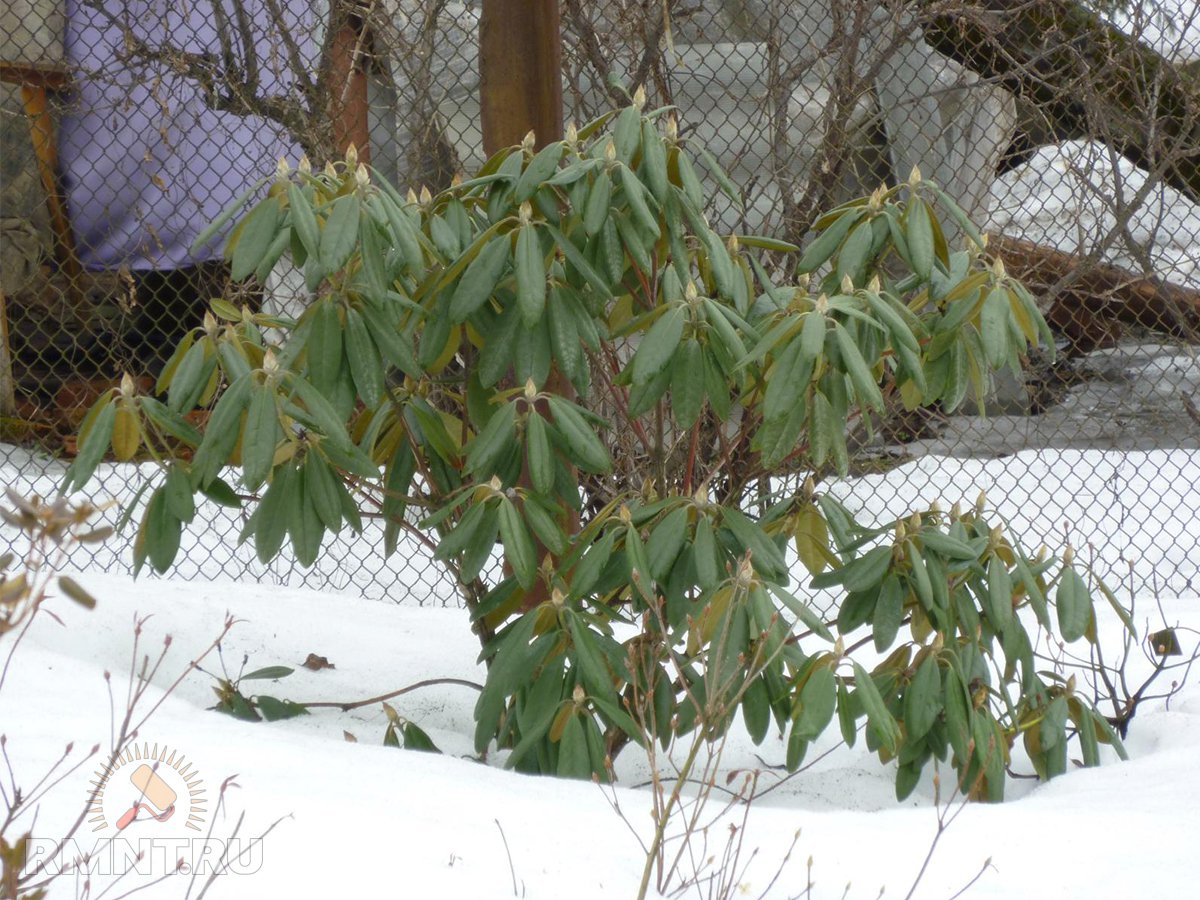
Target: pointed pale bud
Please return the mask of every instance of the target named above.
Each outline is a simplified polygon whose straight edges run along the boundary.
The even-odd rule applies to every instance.
[[[345,157],[345,161],[348,168],[352,169],[356,167],[358,163],[358,152],[354,143],[350,143],[346,150]]]
[[[578,129],[573,121],[567,124],[565,131],[565,140],[567,144],[574,145],[578,143]]]
[[[537,388],[532,378],[528,378],[524,387],[524,395],[526,399],[531,401],[537,396]]]
[[[616,150],[614,141],[610,138],[606,143],[604,151],[604,156],[607,161],[611,162],[616,160]]]
[[[678,121],[676,115],[672,112],[667,115],[666,122],[666,134],[670,142],[674,143],[678,141]]]
[[[519,221],[521,225],[529,224],[532,218],[532,207],[530,202],[528,200],[521,202],[519,209]]]
[[[359,188],[364,188],[370,184],[370,176],[369,171],[365,165],[361,163],[355,168],[355,181]]]
[[[262,369],[269,376],[274,376],[279,372],[280,368],[278,360],[273,350],[269,348],[265,351]]]
[[[275,175],[277,181],[287,181],[290,176],[290,166],[286,158],[282,156],[278,160]]]
[[[120,392],[123,397],[132,397],[136,392],[136,387],[131,375],[126,371],[122,376],[120,384]]]
[[[910,185],[914,187],[920,183],[922,179],[922,175],[918,166],[914,165],[910,173],[908,181]]]
[[[338,176],[337,170],[332,161],[326,163],[324,170],[324,175],[331,180],[336,180]]]
[[[422,185],[419,196],[420,205],[427,206],[432,203],[432,195],[428,186]]]
[[[529,130],[522,139],[521,146],[522,151],[526,153],[532,153],[536,145],[536,136],[534,130]]]
[[[881,289],[881,283],[878,275],[873,275],[867,286],[867,292],[874,294],[878,294]]]
[[[576,705],[582,705],[586,700],[586,692],[582,685],[576,683],[572,694],[573,700]]]
[[[815,481],[811,475],[806,477],[803,485],[803,489],[806,499],[810,499],[815,495],[816,491]]]
[[[849,275],[850,274],[844,274],[840,284],[841,291],[845,294],[851,294],[854,290],[853,282]]]
[[[645,107],[646,101],[646,93],[643,86],[639,85],[633,96],[633,105],[640,111]]]
[[[406,194],[406,202],[411,205],[418,205],[419,201],[418,197],[414,190],[410,187]]]
[[[909,526],[914,531],[919,531],[922,527],[923,522],[921,516],[918,512],[914,512],[909,520]]]
[[[1062,561],[1064,568],[1073,565],[1075,554],[1073,547],[1069,544],[1068,544],[1063,554]]]
[[[461,185],[463,181],[462,175],[456,172],[452,177],[451,182],[451,187],[457,187]]]
[[[689,280],[685,288],[685,298],[688,303],[695,303],[698,298],[698,291],[694,281]]]
[[[736,577],[739,587],[745,588],[751,584],[753,580],[754,574],[753,566],[749,552],[739,562],[738,569]]]
[[[312,171],[312,164],[306,154],[302,154],[298,162],[298,169],[301,174],[306,175],[310,175]]]
[[[987,500],[986,492],[982,489],[978,495],[975,506],[978,513],[982,513],[986,506]]]
[[[951,519],[956,521],[962,518],[961,501],[955,501],[951,508]]]
[[[810,277],[809,273],[802,273],[796,280],[798,289],[802,292],[807,293],[810,283]]]
[[[551,602],[554,607],[559,608],[563,608],[565,601],[565,597],[562,591],[557,587],[553,587],[551,594]]]
[[[618,511],[618,518],[622,523],[627,525],[631,524],[631,514],[627,505],[622,504]]]
[[[727,242],[727,248],[731,255],[740,252],[740,242],[736,234],[730,236]]]
[[[216,318],[211,311],[206,310],[203,317],[202,324],[203,329],[207,335],[212,336],[216,335],[218,328],[218,323]]]
[[[498,493],[502,491],[502,483],[498,476],[494,476],[489,480],[488,485],[493,491]]]
[[[821,293],[816,300],[814,308],[816,312],[822,315],[826,314],[829,309],[829,301],[827,295],[823,293]]]
[[[1039,548],[1038,552],[1034,560],[1039,564],[1043,563],[1049,556],[1049,548],[1043,543]]]
[[[936,516],[940,515],[942,511],[941,506],[939,500],[935,499],[932,503],[929,510],[932,515]]]
[[[1006,275],[1006,271],[1003,260],[998,255],[993,259],[992,270],[993,274],[998,278],[1004,278]]]

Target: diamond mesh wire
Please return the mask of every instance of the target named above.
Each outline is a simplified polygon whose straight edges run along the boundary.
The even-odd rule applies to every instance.
[[[674,106],[681,131],[727,172],[741,197],[728,197],[707,165],[712,219],[729,231],[761,232],[803,244],[819,211],[922,168],[983,225],[1006,267],[1033,288],[1058,337],[1058,356],[1036,355],[1023,379],[1003,379],[984,410],[890,415],[857,439],[853,478],[825,485],[864,517],[880,519],[936,498],[973,500],[979,490],[1030,540],[1089,547],[1098,575],[1131,588],[1200,595],[1200,360],[1200,13],[1190,0],[894,0],[561,0],[563,83],[568,120],[585,122],[644,87],[650,107]],[[95,396],[127,370],[150,384],[174,342],[196,323],[208,297],[237,293],[254,303],[286,302],[286,281],[231,286],[216,241],[193,251],[192,240],[227,202],[272,170],[278,156],[327,158],[346,136],[368,147],[373,165],[401,186],[438,188],[482,163],[477,64],[478,4],[432,0],[339,0],[333,8],[306,0],[12,0],[0,14],[0,283],[7,340],[0,367],[3,440],[69,459],[75,427]],[[213,509],[194,539],[205,552],[180,558],[174,576],[252,578],[419,602],[454,603],[453,584],[419,547],[406,548],[389,560],[337,538],[311,572],[283,560],[264,569],[237,540],[239,514]],[[7,452],[22,485],[44,485],[55,465],[39,454]],[[141,479],[136,466],[113,467],[104,484],[127,501]],[[130,554],[119,546],[89,560],[94,568],[126,570]]]

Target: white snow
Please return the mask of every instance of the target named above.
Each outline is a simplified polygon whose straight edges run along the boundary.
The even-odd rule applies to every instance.
[[[473,691],[456,685],[424,689],[393,700],[398,712],[422,726],[445,753],[440,756],[382,747],[386,718],[379,704],[346,713],[324,709],[283,723],[244,723],[211,711],[213,676],[194,672],[162,706],[140,737],[186,754],[202,776],[211,799],[223,778],[238,776],[212,835],[229,835],[244,811],[243,835],[257,834],[287,816],[263,842],[257,871],[221,878],[209,897],[504,897],[516,895],[534,898],[634,897],[644,859],[636,841],[597,785],[518,775],[501,769],[502,753],[481,764],[471,758]],[[206,672],[299,664],[310,652],[326,656],[337,668],[314,672],[299,668],[287,679],[244,683],[242,687],[299,701],[360,699],[433,677],[484,679],[463,609],[374,602],[348,591],[321,594],[274,585],[191,582],[96,574],[93,568],[79,577],[100,601],[91,613],[56,597],[40,617],[19,650],[0,698],[0,728],[20,784],[34,783],[70,740],[78,749],[109,740],[109,699],[102,673],[111,671],[118,705],[126,687],[135,615],[151,615],[142,635],[142,650],[156,653],[164,634],[174,638],[153,695],[219,632],[227,612],[240,619]],[[1200,799],[1200,687],[1193,680],[1169,705],[1150,703],[1136,716],[1127,744],[1131,760],[1071,773],[1047,785],[1018,781],[1002,806],[970,805],[944,835],[916,896],[947,898],[993,861],[967,897],[1134,898],[1195,897],[1195,830]],[[1200,533],[1196,512],[1180,508],[1168,521],[1141,518],[1145,495],[1200,476],[1194,451],[1131,455],[1048,450],[1007,461],[924,461],[836,488],[845,501],[869,516],[883,515],[879,487],[889,488],[899,506],[940,497],[946,504],[991,485],[1008,496],[1001,509],[1020,531],[1070,519],[1081,534],[1116,531],[1146,543],[1136,562],[1139,627],[1161,607],[1168,622],[1200,628],[1198,600],[1153,592],[1151,573],[1194,572],[1197,560],[1154,556],[1155,542],[1180,528]],[[864,898],[905,896],[937,829],[930,779],[904,804],[894,801],[891,769],[870,756],[860,744],[839,749],[754,804],[745,849],[760,849],[744,880],[747,896],[758,897],[774,874],[798,828],[800,842],[769,897],[804,897],[810,855],[817,898]],[[68,778],[43,801],[36,833],[51,836],[78,812],[87,795],[91,764]],[[646,771],[634,747],[618,759],[620,809],[644,839],[649,833],[650,794],[637,786]],[[782,762],[783,744],[772,734],[759,749],[735,732],[722,763],[729,770]],[[1100,466],[1113,476],[1048,493],[1049,475]],[[184,897],[187,879],[176,875],[136,897]],[[1101,637],[1111,649],[1121,636],[1102,610]],[[193,551],[210,553],[216,539],[201,531]],[[725,831],[718,825],[710,834],[712,850],[723,848]],[[133,826],[143,837],[168,827],[150,822]],[[11,483],[16,460],[11,450],[0,474]],[[376,551],[361,544],[345,565]],[[102,473],[106,487],[123,474],[111,468]],[[51,896],[73,896],[74,885],[63,884]]]

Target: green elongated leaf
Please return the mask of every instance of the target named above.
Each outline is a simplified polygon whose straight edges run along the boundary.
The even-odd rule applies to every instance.
[[[562,555],[567,548],[566,538],[561,527],[556,521],[552,512],[535,497],[527,496],[523,502],[522,509],[525,521],[536,538],[549,552],[557,557]]]
[[[564,145],[560,140],[546,145],[531,159],[515,185],[513,201],[518,204],[532,197],[539,187],[553,175],[558,167],[564,151]]]
[[[365,303],[360,311],[363,320],[366,325],[371,339],[377,347],[381,355],[390,363],[414,378],[418,378],[424,373],[415,358],[410,339],[406,336],[399,333],[397,327],[388,321],[384,313],[369,303]]]
[[[1092,615],[1092,605],[1090,595],[1082,578],[1072,567],[1066,566],[1063,570],[1055,598],[1060,634],[1065,641],[1072,642],[1086,635]]]
[[[495,290],[510,256],[510,241],[505,238],[495,237],[480,248],[478,254],[466,267],[451,299],[449,307],[449,317],[454,322],[462,322],[488,300]]]
[[[1013,618],[1012,598],[1013,594],[1013,586],[1008,568],[998,556],[993,555],[988,565],[987,588],[985,595],[987,605],[986,612],[996,632],[1003,632],[1011,622]]]
[[[905,548],[910,570],[909,579],[915,594],[926,609],[933,609],[935,605],[935,600],[930,576],[924,558],[912,539],[904,541]]]
[[[567,451],[575,464],[586,471],[597,473],[608,472],[612,464],[607,451],[595,432],[576,408],[567,401],[552,395],[548,401],[554,424],[565,443]]]
[[[510,448],[515,435],[515,408],[513,404],[509,404],[494,413],[485,426],[471,442],[466,459],[467,470],[478,477],[485,478],[494,473],[500,461]]]
[[[241,675],[238,680],[277,680],[293,674],[294,670],[293,668],[281,665],[276,665],[257,669],[249,673]]]
[[[652,193],[660,204],[666,202],[669,184],[666,149],[652,122],[643,120],[641,127],[642,160],[640,169]]]
[[[574,654],[573,659],[578,665],[582,682],[590,695],[607,698],[614,693],[612,676],[604,660],[603,651],[596,645],[601,638],[585,626],[577,615],[572,612],[566,616],[571,637]]]
[[[303,567],[310,567],[316,560],[324,534],[324,526],[310,496],[305,469],[297,468],[292,479],[292,487],[287,499],[288,508],[287,515],[289,533],[297,560]]]
[[[571,597],[578,599],[587,595],[610,560],[616,537],[615,532],[609,531],[599,538],[589,547],[575,567],[571,579]]]
[[[744,200],[741,190],[734,184],[715,157],[702,145],[695,147],[710,174],[717,182],[720,188],[729,198],[738,209],[744,208]]]
[[[265,284],[270,274],[291,243],[291,235],[287,229],[277,232],[273,240],[253,271],[255,278],[260,284]]]
[[[612,181],[608,174],[601,172],[591,186],[583,208],[583,222],[585,232],[590,236],[596,235],[608,219],[612,194]]]
[[[291,465],[284,465],[277,470],[252,517],[248,527],[254,527],[254,540],[257,558],[264,564],[271,562],[279,553],[287,532],[287,520],[288,500],[294,469]]]
[[[713,530],[707,516],[698,515],[694,533],[692,551],[697,574],[697,582],[705,591],[714,588],[721,579],[720,557]]]
[[[839,679],[837,686],[837,708],[839,723],[839,729],[842,737],[848,747],[853,747],[857,738],[856,717],[855,709],[857,704],[850,694],[844,681]]]
[[[435,552],[435,558],[443,561],[452,559],[472,545],[479,543],[479,534],[487,530],[483,528],[487,507],[495,504],[472,502],[453,529],[442,537]],[[423,524],[428,527],[428,522]]]
[[[861,284],[866,270],[874,240],[873,229],[870,220],[863,220],[851,230],[837,256],[836,278],[840,281],[848,277],[854,284]]]
[[[661,233],[660,227],[657,218],[651,210],[647,200],[646,190],[633,172],[627,166],[619,166],[617,169],[622,189],[634,220],[645,235],[657,240]]]
[[[105,393],[91,409],[81,425],[79,444],[79,452],[67,472],[62,489],[64,493],[83,488],[89,480],[110,446],[115,425],[116,409],[112,393]]]
[[[547,224],[546,228],[552,236],[570,265],[592,288],[599,298],[607,299],[612,295],[608,284],[605,280],[588,261],[584,255],[574,243],[555,226]]]
[[[168,408],[173,412],[180,414],[191,411],[211,376],[211,369],[208,365],[206,342],[199,340],[192,344],[182,358],[171,379],[168,397]]]
[[[835,323],[834,332],[842,358],[860,404],[880,411],[883,406],[883,398],[878,384],[868,365],[847,329],[839,323]]]
[[[783,588],[773,584],[767,584],[770,590],[790,611],[794,613],[803,625],[819,637],[831,643],[834,643],[834,636],[821,617],[810,605],[802,601]]]
[[[301,704],[264,695],[256,695],[253,700],[264,721],[279,721],[309,714],[309,710]]]
[[[893,755],[897,752],[901,739],[901,735],[898,724],[888,710],[878,689],[868,672],[855,662],[853,664],[855,675],[855,693],[867,715],[868,721],[882,745]]]
[[[332,273],[342,268],[349,259],[358,242],[360,221],[360,202],[357,194],[351,193],[337,198],[333,203],[321,235],[319,259],[325,273]]]
[[[533,543],[528,531],[513,503],[506,497],[499,501],[499,530],[506,557],[520,585],[527,590],[533,586],[537,573],[537,561]]]
[[[317,303],[305,347],[309,377],[314,387],[323,394],[330,395],[337,382],[343,365],[343,332],[336,302],[331,297],[323,297]]]
[[[320,231],[311,204],[299,185],[293,183],[288,190],[288,203],[290,211],[292,228],[310,258],[318,255],[320,244]]]
[[[934,237],[930,211],[923,201],[914,197],[909,206],[905,220],[905,232],[909,253],[909,261],[915,273],[923,280],[928,280],[931,275],[935,253]]]
[[[192,490],[188,476],[179,464],[170,465],[163,487],[167,507],[173,516],[182,522],[190,523],[194,517],[195,507]]]
[[[336,534],[340,529],[342,524],[340,490],[338,482],[325,460],[317,451],[309,450],[305,457],[304,466],[304,483],[308,497],[321,522],[332,532]]]
[[[546,273],[544,261],[535,226],[531,222],[521,226],[516,239],[515,266],[517,286],[517,303],[522,319],[526,326],[532,326],[544,312],[546,297]]]
[[[371,338],[364,320],[358,311],[347,307],[344,337],[347,357],[352,377],[359,395],[369,409],[376,408],[384,395],[383,368],[378,349]]]
[[[190,246],[189,252],[196,256],[216,235],[249,201],[259,190],[267,180],[267,176],[259,179],[249,187],[225,208],[208,226],[203,229]]]
[[[226,249],[226,254],[230,261],[230,275],[233,280],[240,281],[251,275],[259,265],[277,236],[280,219],[279,202],[274,198],[268,197],[258,204],[235,230]]]
[[[250,490],[256,490],[266,479],[271,470],[274,456],[280,437],[279,417],[275,392],[269,385],[255,384],[251,389],[246,421],[243,433],[241,455],[243,472],[242,477],[243,484]]]
[[[861,209],[848,209],[824,229],[821,233],[808,247],[803,254],[797,267],[799,273],[810,273],[828,262],[845,239],[851,228],[861,220],[863,213]]]
[[[527,421],[525,435],[527,462],[532,485],[535,491],[544,496],[549,496],[554,487],[555,477],[555,462],[546,423],[536,412],[531,412]]]
[[[876,650],[882,652],[891,647],[902,623],[904,592],[897,578],[886,578],[880,590],[873,616],[873,639]]]
[[[651,575],[659,582],[665,582],[670,570],[684,545],[688,522],[688,509],[684,506],[680,506],[668,514],[655,524],[650,532],[646,545],[647,557]]]
[[[556,771],[557,776],[564,778],[589,779],[593,771],[586,737],[584,720],[573,713],[567,721],[560,739]]]
[[[758,677],[751,681],[742,699],[742,708],[743,718],[752,741],[756,744],[761,744],[766,735],[770,725],[771,710],[769,689],[764,678]]]
[[[170,511],[164,489],[160,488],[153,493],[146,509],[144,525],[146,527],[145,546],[148,558],[155,571],[161,574],[166,572],[171,566],[178,552],[181,538],[182,524]]]
[[[672,407],[677,424],[684,429],[690,428],[698,419],[703,408],[704,398],[704,363],[702,346],[694,337],[690,337],[683,344],[682,348],[675,355],[671,364],[671,387]]]
[[[586,365],[578,329],[579,321],[585,319],[586,314],[583,310],[576,311],[577,305],[566,291],[555,289],[552,294],[547,309],[550,340],[552,350],[562,372],[575,382],[586,372]]]
[[[797,399],[806,393],[812,374],[812,358],[806,358],[801,340],[793,340],[778,354],[768,373],[767,389],[764,393],[762,408],[764,418],[773,421],[789,418],[797,403]]]
[[[917,669],[912,681],[908,686],[904,695],[904,721],[909,741],[915,741],[925,736],[936,721],[943,707],[941,674],[935,653],[929,653]]]
[[[798,733],[807,741],[815,740],[825,729],[832,719],[836,704],[837,694],[837,682],[832,669],[824,665],[819,665],[808,678],[800,692],[800,713],[794,728],[794,733]]]
[[[1010,316],[1008,294],[1002,287],[994,287],[987,295],[983,303],[980,314],[980,335],[988,363],[994,369],[999,369],[1007,362],[1009,355],[1009,329],[1008,325]]]
[[[643,384],[662,373],[678,350],[682,336],[686,313],[684,305],[677,305],[662,314],[646,334],[642,337],[631,363],[632,378],[635,384]]]
[[[850,592],[860,592],[876,586],[881,582],[891,562],[892,547],[887,544],[873,548],[840,568],[815,576],[812,581],[813,588],[821,589],[841,584]]]
[[[742,547],[751,551],[754,568],[770,579],[786,578],[787,566],[782,552],[770,537],[763,532],[760,525],[753,522],[741,512],[731,507],[726,507],[722,514],[722,524],[727,528]]]
[[[252,379],[250,375],[245,375],[233,382],[221,396],[212,412],[202,441],[193,459],[192,468],[197,484],[202,488],[208,486],[217,475],[222,466],[226,465],[241,432],[240,418],[249,400]]]

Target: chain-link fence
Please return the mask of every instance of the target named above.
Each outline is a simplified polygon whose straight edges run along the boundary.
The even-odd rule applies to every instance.
[[[1024,380],[1001,380],[983,415],[895,411],[874,434],[858,436],[853,478],[833,487],[857,510],[881,517],[921,499],[986,491],[1019,528],[1058,546],[1065,538],[1094,544],[1099,574],[1122,580],[1136,557],[1142,581],[1172,593],[1200,594],[1200,360],[1200,10],[1189,0],[561,0],[563,89],[568,121],[584,122],[644,89],[651,105],[676,106],[681,133],[703,150],[714,219],[727,231],[763,233],[803,244],[820,212],[919,169],[946,189],[989,235],[991,250],[1035,291],[1058,337],[1058,353],[1032,359]],[[12,0],[0,14],[0,166],[0,410],[9,471],[44,491],[73,447],[73,434],[91,402],[127,370],[150,383],[178,338],[196,324],[208,297],[224,293],[261,305],[294,303],[286,276],[261,285],[229,285],[218,244],[191,247],[202,227],[284,157],[324,161],[353,139],[379,171],[402,186],[438,188],[481,165],[477,4],[441,0],[333,0],[224,0]],[[195,553],[174,572],[181,577],[245,576],[443,602],[454,595],[439,568],[417,547],[388,561],[339,538],[309,573],[284,562],[266,570],[234,545],[240,517],[213,507]],[[128,502],[141,479],[136,467],[113,467],[104,485]],[[114,570],[129,564],[119,547],[93,564]],[[1131,509],[1103,499],[1129,496],[1130,484],[1145,501]],[[1054,497],[1055,522],[1039,516]]]

